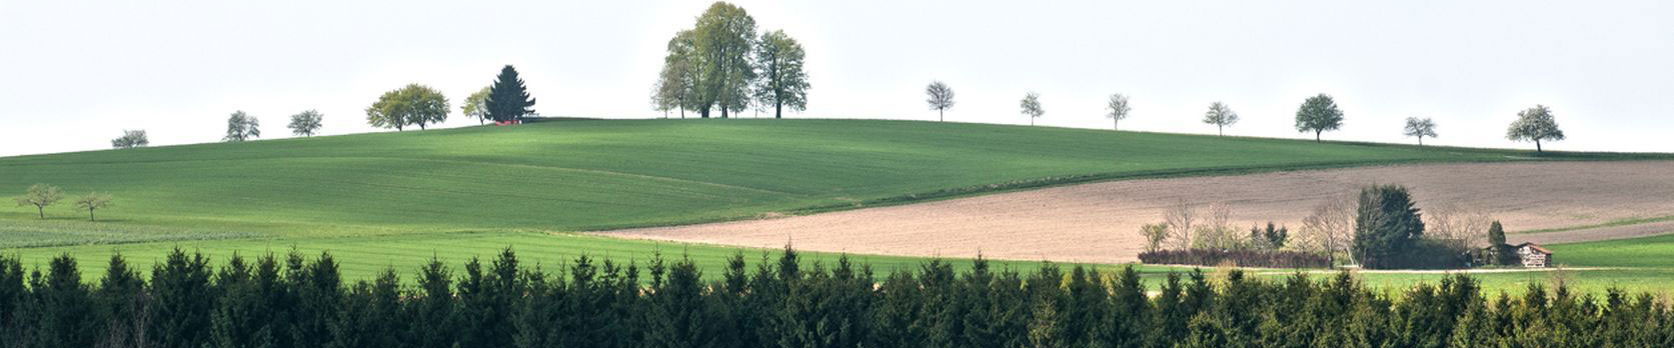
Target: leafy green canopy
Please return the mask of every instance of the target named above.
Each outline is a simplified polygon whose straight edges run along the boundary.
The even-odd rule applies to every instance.
[[[1543,151],[1541,144],[1544,140],[1560,141],[1565,139],[1565,134],[1557,125],[1549,107],[1542,105],[1538,105],[1518,113],[1518,119],[1511,124],[1507,132],[1507,139],[1515,141],[1531,141],[1537,145],[1537,152]]]
[[[450,108],[446,97],[438,90],[418,84],[410,84],[402,88],[386,92],[371,106],[366,109],[369,124],[376,127],[387,128],[394,128],[399,131],[410,125],[416,125],[423,129],[429,124],[442,122],[446,120]]]
[[[536,113],[533,107],[537,101],[529,94],[523,81],[514,67],[507,64],[501,71],[491,87],[485,103],[486,109],[485,114],[488,120],[503,122],[516,120]]]
[[[1344,115],[1335,103],[1333,98],[1325,94],[1320,94],[1305,100],[1296,113],[1295,126],[1298,132],[1314,132],[1316,136],[1316,142],[1320,141],[1321,132],[1335,130],[1341,127]]]
[[[260,137],[261,133],[258,119],[240,110],[230,115],[227,121],[227,126],[226,133],[223,140],[227,142],[241,142],[255,138]]]
[[[782,118],[782,110],[785,106],[797,111],[806,110],[806,94],[809,87],[808,77],[803,68],[805,53],[801,45],[781,30],[776,30],[763,34],[758,44],[757,56],[762,72],[762,81],[756,92],[756,97],[763,105],[773,105],[775,118]]]

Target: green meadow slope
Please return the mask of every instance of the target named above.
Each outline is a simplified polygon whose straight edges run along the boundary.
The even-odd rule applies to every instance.
[[[224,250],[331,250],[349,263],[406,265],[382,256],[409,246],[404,255],[477,255],[454,251],[550,243],[573,243],[563,252],[586,253],[610,243],[638,251],[622,253],[643,259],[653,250],[682,250],[649,242],[590,239],[562,232],[717,221],[911,202],[987,192],[1080,182],[1145,177],[1204,175],[1401,163],[1528,160],[1533,153],[1520,151],[1125,132],[1058,128],[876,120],[709,120],[570,120],[509,127],[484,127],[162,147],[0,158],[0,196],[16,195],[33,183],[53,183],[73,195],[92,190],[116,197],[116,206],[100,212],[101,223],[84,222],[85,215],[64,204],[48,209],[49,220],[37,221],[31,207],[0,208],[0,246],[7,253],[38,256],[67,251],[92,254],[123,250],[161,250],[177,246]],[[1665,155],[1547,153],[1541,158],[1577,160],[1671,158]],[[499,236],[469,248],[449,241],[469,233]]]

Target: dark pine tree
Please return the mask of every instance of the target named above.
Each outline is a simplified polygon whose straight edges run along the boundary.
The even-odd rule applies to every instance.
[[[154,268],[151,288],[152,310],[149,315],[147,339],[157,343],[149,346],[172,348],[197,348],[209,343],[212,313],[216,296],[210,283],[211,274],[205,257],[199,252],[189,256],[177,248],[168,255],[165,261]]]
[[[94,295],[97,302],[99,316],[103,319],[100,345],[111,347],[137,346],[141,343],[143,326],[137,325],[145,320],[143,311],[145,307],[144,281],[137,272],[131,269],[120,254],[113,254],[109,262],[106,273]]]
[[[0,255],[0,341],[14,342],[22,340],[22,322],[29,314],[25,312],[28,293],[25,284],[25,275],[19,259],[5,255]]]
[[[95,331],[97,323],[89,289],[81,280],[81,276],[73,258],[66,253],[51,259],[46,279],[39,279],[31,284],[35,294],[36,315],[35,319],[38,330],[35,335],[38,347],[91,347],[96,339]]]
[[[519,78],[518,73],[512,65],[506,65],[501,71],[492,86],[486,102],[486,117],[497,122],[503,122],[515,120],[536,113],[532,108],[536,102],[530,95],[525,86],[524,81]]]
[[[454,346],[457,331],[457,306],[452,293],[452,275],[448,268],[438,259],[433,259],[419,270],[418,287],[416,292],[409,295],[405,313],[411,320],[412,325],[408,328],[406,346],[421,348],[446,348]]]

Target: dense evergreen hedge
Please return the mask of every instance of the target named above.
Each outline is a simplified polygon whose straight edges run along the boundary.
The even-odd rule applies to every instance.
[[[472,261],[456,273],[436,261],[422,268],[413,286],[403,286],[392,271],[374,280],[343,284],[329,254],[309,261],[297,255],[246,260],[236,257],[214,270],[203,257],[176,251],[145,280],[117,256],[99,282],[84,282],[72,258],[58,257],[44,270],[26,272],[17,260],[0,258],[0,346],[13,347],[740,347],[1664,347],[1674,346],[1674,313],[1652,296],[1612,292],[1602,298],[1576,297],[1560,286],[1551,292],[1533,284],[1525,296],[1485,299],[1473,279],[1459,275],[1394,293],[1367,290],[1346,273],[1316,281],[1300,274],[1280,281],[1257,281],[1236,270],[1211,280],[1200,272],[1168,275],[1158,288],[1145,288],[1131,267],[1108,277],[1077,266],[1066,271],[1049,264],[1027,274],[993,270],[980,260],[969,272],[955,272],[946,262],[932,261],[911,272],[895,272],[875,284],[868,268],[847,263],[800,265],[792,251],[778,261],[747,268],[741,255],[714,282],[704,282],[693,263],[653,261],[643,268],[581,258],[555,274],[521,266],[509,250],[487,264]]]

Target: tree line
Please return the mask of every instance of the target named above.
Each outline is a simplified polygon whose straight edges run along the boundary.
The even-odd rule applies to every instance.
[[[1155,286],[1146,286],[1132,266],[1109,275],[1082,266],[1064,267],[1047,263],[1031,273],[994,269],[979,258],[964,272],[939,259],[889,274],[876,283],[873,269],[842,258],[835,263],[804,265],[794,250],[748,268],[742,255],[733,256],[720,276],[708,281],[690,260],[653,259],[644,267],[580,257],[557,273],[523,265],[509,248],[491,261],[469,260],[459,273],[437,260],[421,267],[410,287],[392,270],[372,280],[345,282],[329,253],[309,260],[295,253],[247,260],[236,254],[217,269],[203,255],[176,250],[150,269],[149,280],[119,255],[111,257],[102,279],[84,280],[73,257],[52,258],[45,270],[25,271],[17,258],[0,257],[0,342],[7,347],[923,347],[1664,347],[1674,344],[1674,314],[1663,299],[1611,289],[1604,297],[1574,294],[1560,282],[1552,290],[1532,283],[1523,295],[1485,297],[1476,280],[1462,274],[1392,292],[1370,289],[1346,272],[1318,279],[1302,274],[1266,281],[1234,269],[1214,276],[1198,271],[1166,274]]]
[[[1537,105],[1517,113],[1517,118],[1508,128],[1506,135],[1507,140],[1534,142],[1537,146],[1537,152],[1543,152],[1542,141],[1561,141],[1566,137],[1556,123],[1549,106]],[[1322,93],[1305,99],[1296,112],[1294,128],[1301,133],[1314,132],[1316,142],[1322,142],[1322,133],[1341,129],[1345,115],[1331,96]],[[1224,136],[1225,129],[1238,123],[1242,118],[1226,103],[1217,101],[1211,103],[1201,119],[1202,123],[1215,126],[1218,136]],[[925,89],[929,109],[938,111],[938,121],[945,121],[945,112],[955,104],[953,89],[941,81],[932,81]],[[1128,118],[1132,109],[1129,104],[1129,97],[1116,92],[1108,97],[1104,116],[1112,120],[1113,131],[1119,129],[1120,121]],[[1421,147],[1425,137],[1435,138],[1437,125],[1432,118],[1409,117],[1405,122],[1402,135],[1416,137]],[[1020,113],[1028,118],[1031,126],[1045,113],[1040,94],[1030,90],[1020,101]]]

